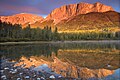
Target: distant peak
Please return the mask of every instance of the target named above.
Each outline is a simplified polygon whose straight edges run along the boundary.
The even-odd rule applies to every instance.
[[[9,22],[13,24],[22,24],[23,25],[27,23],[32,24],[38,21],[42,21],[43,19],[43,17],[33,14],[29,13],[17,13],[19,14],[15,14],[10,16],[2,16],[2,18],[0,18],[1,21],[4,22]]]
[[[114,11],[114,9],[110,6],[105,5],[99,2],[97,2],[93,4],[88,3],[84,2],[80,2],[80,3],[65,5],[64,5],[59,8],[53,10],[46,18],[49,20],[49,19],[54,20],[54,23],[57,23],[64,19],[66,19],[73,16],[81,14],[84,14],[92,12],[103,12],[110,11]]]

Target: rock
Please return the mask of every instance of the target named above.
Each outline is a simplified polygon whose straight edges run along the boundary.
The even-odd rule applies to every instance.
[[[56,76],[52,75],[48,78],[53,79],[55,79],[55,77]]]
[[[34,68],[35,71],[40,71],[38,70],[42,71],[51,72],[51,70],[48,66],[47,64],[42,64],[44,65],[41,65],[37,67]]]
[[[17,72],[13,71],[10,73],[14,74]]]
[[[8,70],[10,69],[7,67],[3,69]]]
[[[41,80],[45,80],[45,78],[43,77],[41,77]]]
[[[21,78],[17,78],[17,80],[21,80]]]
[[[10,69],[12,71],[15,69]]]
[[[36,75],[32,76],[35,77],[36,77]]]
[[[5,70],[0,70],[1,73],[5,72],[3,71]]]
[[[42,80],[39,78],[37,78],[37,80]]]
[[[21,75],[24,73],[19,73]]]
[[[107,6],[103,4],[98,2],[93,4],[86,3],[80,2],[82,3],[74,4],[66,5],[62,6],[59,8],[54,9],[46,18],[46,20],[54,20],[55,25],[56,24],[60,22],[60,21],[64,19],[68,19],[70,17],[80,14],[84,14],[92,12],[103,12],[110,11],[114,11],[112,7],[111,6]]]
[[[25,76],[26,80],[27,79],[31,78],[29,76]]]
[[[13,69],[10,71],[8,72],[14,74],[17,73],[17,69],[13,70]]]
[[[110,68],[111,66],[112,65],[108,65],[106,66]]]
[[[12,73],[12,71],[9,71],[9,73]]]
[[[58,76],[58,78],[62,78],[62,76]]]
[[[16,72],[17,72],[17,69],[13,70]]]
[[[4,76],[1,76],[1,78],[6,78],[6,75],[2,75]]]

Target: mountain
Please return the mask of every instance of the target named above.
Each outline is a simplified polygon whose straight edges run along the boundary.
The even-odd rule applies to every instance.
[[[34,22],[43,20],[43,17],[32,14],[24,13],[19,13],[21,14],[17,14],[10,16],[0,16],[0,20],[3,22],[9,22],[13,24],[20,24],[24,25],[25,24],[29,24],[27,23],[31,24],[36,23]]]
[[[120,28],[120,23],[119,25],[120,21],[120,13],[118,13],[113,11],[110,11],[106,12],[102,12],[104,13],[97,12],[93,12],[85,14],[81,14],[70,18],[65,20],[63,20],[59,23],[56,25],[58,27],[59,31],[63,31],[67,30],[71,31],[80,30],[88,30],[99,29],[97,30],[101,29],[110,28],[108,29],[113,28]]]
[[[74,31],[72,32],[76,32],[80,30],[101,30],[107,28],[108,30],[108,28],[113,31],[120,30],[120,23],[119,25],[120,21],[120,13],[113,11],[108,11],[106,12],[93,12],[84,14],[80,14],[75,16],[70,17],[66,19],[61,20],[59,23],[55,24],[54,25],[54,20],[49,20],[41,22],[37,22],[31,25],[32,26],[40,26],[42,28],[47,25],[52,27],[53,28],[56,26],[58,29],[58,31],[63,32],[67,31],[69,32]]]
[[[112,7],[111,6],[107,6],[103,4],[98,2],[93,4],[86,3],[80,2],[82,3],[74,4],[66,5],[62,6],[59,8],[54,9],[47,17],[46,20],[53,20],[55,24],[59,23],[60,21],[64,19],[68,19],[68,18],[76,15],[89,13],[92,12],[103,12],[110,11],[114,11]]]
[[[52,27],[53,30],[55,26],[56,27],[57,27],[59,32],[66,32],[64,31],[72,32],[70,31],[76,32],[80,30],[102,30],[106,28],[109,28],[111,32],[112,31],[120,30],[120,13],[114,11],[114,9],[110,6],[108,6],[98,2],[93,4],[86,3],[80,2],[82,3],[75,4],[71,4],[62,6],[59,8],[54,9],[45,19],[40,16],[35,15],[31,14],[23,13],[10,16],[1,16],[0,19],[3,22],[9,22],[13,24],[22,24],[22,27],[24,27],[28,25],[28,23],[31,24],[31,27],[34,28],[38,27],[43,28],[47,25]]]
[[[80,30],[101,30],[107,28],[108,28],[113,31],[119,30],[120,22],[120,13],[114,11],[112,7],[104,5],[104,4],[98,2],[93,4],[85,3],[81,3],[75,4],[65,5],[59,8],[54,9],[42,22],[35,22],[37,23],[30,25],[33,26],[40,26],[42,28],[47,25],[52,27],[53,29],[56,26],[57,27],[59,32],[63,32],[67,31],[68,32],[72,32],[70,31],[76,32]]]

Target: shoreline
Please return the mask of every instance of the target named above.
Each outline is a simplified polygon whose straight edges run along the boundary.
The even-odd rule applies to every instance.
[[[110,43],[108,42],[115,43],[113,42],[117,43],[115,42],[120,42],[120,40],[80,40],[78,41],[25,41],[11,42],[0,42],[0,45],[7,45],[20,44],[36,44],[49,43],[83,43],[88,42],[93,43],[91,42],[95,43],[93,42],[99,42],[97,43],[102,42],[106,42]]]

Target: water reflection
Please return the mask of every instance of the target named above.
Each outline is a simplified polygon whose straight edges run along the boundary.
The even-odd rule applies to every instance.
[[[10,61],[17,61],[21,60],[24,62],[19,62],[19,63],[15,65],[18,66],[24,64],[28,64],[24,67],[29,67],[33,65],[37,66],[36,67],[41,65],[43,64],[47,64],[49,68],[53,70],[53,71],[66,77],[85,78],[87,79],[92,78],[101,78],[105,77],[107,79],[108,77],[106,76],[113,74],[115,69],[118,69],[120,66],[119,62],[120,44],[119,42],[97,42],[91,41],[93,42],[65,42],[47,43],[29,44],[23,44],[5,45],[1,45],[0,52],[0,56],[1,54],[2,58],[8,58],[12,60]]]
[[[116,73],[115,75],[113,74],[117,71],[106,69],[101,68],[99,69],[90,69],[86,67],[81,67],[71,64],[73,63],[65,62],[61,61],[61,60],[54,56],[53,61],[48,61],[44,60],[44,57],[32,57],[28,59],[25,57],[21,57],[21,59],[19,60],[23,61],[18,63],[14,66],[19,66],[23,64],[28,64],[24,67],[31,67],[33,65],[37,66],[35,68],[35,70],[46,71],[48,73],[53,74],[57,76],[58,73],[59,74],[65,77],[71,77],[83,79],[87,79],[91,80],[93,79],[95,80],[99,78],[104,78],[105,76],[105,80],[109,77],[107,76],[114,78],[116,77],[113,77],[119,74]],[[56,72],[57,74],[55,74]]]

